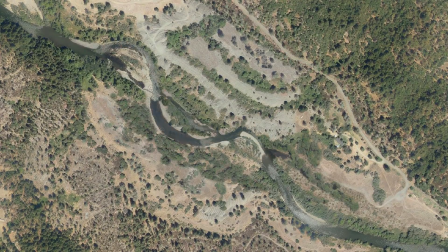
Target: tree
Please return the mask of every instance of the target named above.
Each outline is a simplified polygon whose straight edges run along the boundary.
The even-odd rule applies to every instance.
[[[220,29],[219,30],[218,28],[217,33],[219,37],[223,37],[224,35],[223,31]]]

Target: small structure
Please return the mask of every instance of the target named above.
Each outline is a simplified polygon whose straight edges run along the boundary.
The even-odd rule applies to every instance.
[[[336,135],[335,134],[336,147],[339,148],[343,146],[345,144],[343,140]]]

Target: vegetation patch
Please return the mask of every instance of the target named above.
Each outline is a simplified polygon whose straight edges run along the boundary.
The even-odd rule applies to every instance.
[[[215,186],[219,194],[224,195],[226,193],[226,189],[225,185],[221,182],[217,182],[216,184],[215,182]]]
[[[373,196],[373,200],[381,205],[384,201],[386,197],[386,192],[382,189],[379,187],[380,179],[377,172],[375,172],[373,179],[372,184],[374,191]]]
[[[141,104],[135,101],[131,101],[127,99],[121,99],[117,101],[117,103],[121,109],[120,111],[123,118],[126,122],[128,128],[140,135],[146,137],[147,140],[152,140],[154,136],[155,130],[153,125],[150,119],[151,117],[151,113],[145,104]]]

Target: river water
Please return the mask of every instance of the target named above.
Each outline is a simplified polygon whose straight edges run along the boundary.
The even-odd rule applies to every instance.
[[[364,242],[380,248],[387,247],[400,248],[406,251],[448,251],[448,249],[444,249],[439,247],[423,245],[413,245],[401,244],[377,237],[360,233],[347,229],[319,223],[298,207],[287,185],[280,180],[272,160],[276,157],[286,158],[290,155],[274,150],[266,150],[262,160],[262,164],[272,179],[276,181],[285,204],[290,209],[294,216],[318,232],[341,239],[350,240],[356,240]],[[146,58],[150,70],[151,80],[154,86],[154,90],[158,90],[158,80],[155,74],[155,67],[151,59],[144,50],[135,45],[120,42],[120,43],[104,46],[94,50],[80,45],[67,38],[63,37],[51,28],[47,27],[34,27],[35,34],[46,38],[52,41],[56,46],[70,48],[75,52],[84,55],[96,56],[110,59],[115,67],[121,70],[126,70],[126,65],[118,58],[108,53],[111,48],[124,47],[135,49]],[[150,103],[150,109],[155,122],[159,129],[167,136],[182,144],[188,144],[194,146],[205,146],[223,141],[229,141],[239,137],[242,131],[248,131],[241,127],[230,133],[223,135],[218,134],[217,136],[203,139],[197,139],[172,127],[163,116],[157,92],[153,97]],[[0,5],[0,15],[10,16],[9,12]],[[33,30],[31,25],[20,21],[21,26],[27,26],[27,31]],[[135,83],[143,88],[141,83]]]

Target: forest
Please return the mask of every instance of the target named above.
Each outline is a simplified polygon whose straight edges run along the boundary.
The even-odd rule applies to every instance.
[[[198,80],[191,75],[184,71],[179,67],[177,67],[172,69],[168,76],[163,69],[159,69],[160,81],[160,86],[168,91],[182,108],[190,113],[202,123],[210,126],[215,129],[219,129],[225,127],[224,122],[216,117],[215,111],[207,106],[204,101],[197,97],[196,92],[203,95],[205,94],[198,82]],[[163,104],[169,108],[172,113],[170,114],[177,114],[176,118],[178,123],[183,121],[182,117],[176,109],[175,109],[173,104],[166,99],[162,99]],[[192,132],[197,134],[199,131],[193,131],[185,122],[179,126],[183,126],[184,131]],[[188,88],[184,87],[188,84]]]
[[[129,129],[149,140],[154,140],[162,157],[162,164],[177,162],[181,165],[195,167],[207,178],[218,181],[231,180],[247,189],[271,191],[276,186],[262,168],[250,175],[244,174],[243,164],[235,164],[223,153],[215,150],[194,148],[183,146],[162,135],[155,135],[148,110],[141,102],[145,96],[133,83],[122,78],[100,58],[78,56],[68,49],[59,49],[43,38],[34,39],[17,25],[0,17],[0,44],[16,52],[18,58],[22,64],[36,70],[36,74],[42,77],[40,81],[32,84],[27,91],[27,100],[12,104],[14,112],[11,116],[12,122],[8,127],[19,134],[10,136],[1,147],[0,152],[10,165],[18,169],[13,172],[5,172],[0,176],[18,178],[24,166],[24,157],[19,153],[26,153],[30,138],[37,135],[37,124],[32,116],[35,115],[34,101],[38,101],[45,107],[66,104],[66,110],[71,112],[68,122],[63,128],[63,132],[49,139],[48,150],[51,156],[64,154],[76,139],[86,141],[89,145],[96,146],[86,134],[87,118],[85,104],[80,94],[83,91],[95,92],[95,78],[111,84],[118,90],[119,97],[116,99]],[[15,221],[11,228],[20,231],[21,245],[24,250],[79,251],[90,248],[68,232],[52,228],[41,214],[57,200],[69,209],[71,196],[61,192],[51,200],[39,196],[39,191],[28,181],[23,181],[14,186],[14,201],[9,203],[20,214],[14,215]],[[288,164],[298,170],[312,183],[349,207],[351,211],[357,211],[358,207],[357,203],[342,191],[337,183],[326,182],[319,173],[314,172],[312,168],[318,165],[325,152],[333,147],[323,137],[303,131],[297,134],[273,143],[264,137],[264,144],[275,147],[289,153],[292,158]],[[433,244],[443,243],[437,236],[412,228],[407,234],[396,231],[388,231],[363,220],[335,213],[325,208],[325,202],[302,190],[289,179],[287,173],[281,171],[282,178],[289,184],[296,195],[308,199],[306,207],[310,211],[326,218],[330,218],[332,223],[348,227],[355,230],[409,243],[422,243],[426,240]],[[167,76],[163,85],[172,92],[182,105],[205,123],[211,124],[217,129],[225,126],[213,116],[211,111],[201,110],[202,103],[194,98],[193,92],[200,90],[200,85],[190,92],[179,90]],[[121,230],[138,230],[151,221],[158,227],[152,230],[167,235],[168,222],[143,211],[128,211],[118,214]],[[309,104],[317,104],[321,107],[328,107],[327,95],[318,90],[310,87],[314,84],[330,89],[331,83],[326,82],[319,75],[313,84],[304,87],[304,98],[290,106],[298,109]],[[232,237],[183,227],[179,229],[184,233],[213,240],[222,247],[228,246]],[[158,238],[154,236],[141,236],[134,232],[121,238],[137,250],[143,248]],[[204,74],[237,100],[247,100],[214,72],[204,69]],[[202,36],[211,36],[223,23],[223,19],[213,20],[206,19],[197,32]],[[248,102],[247,107],[252,109],[250,112],[269,116],[275,110]],[[259,76],[255,76],[246,71],[239,74],[244,77],[251,76],[245,81],[258,80],[252,84],[268,86]],[[168,39],[173,49],[180,48],[176,43],[182,41],[181,34],[172,32]],[[374,196],[376,201],[384,201],[384,194],[377,188],[379,183],[376,179],[373,184],[376,189]],[[220,194],[224,194],[227,190],[221,182],[214,184]],[[358,75],[364,78],[371,75],[382,79],[366,70]],[[410,177],[419,176],[419,169],[409,170]],[[283,213],[288,214],[288,210],[278,201],[278,208]],[[326,72],[342,71],[342,68],[332,68],[327,66]],[[165,174],[165,181],[169,184],[173,183],[171,175]],[[107,154],[107,149],[102,146],[97,148],[99,153]],[[127,166],[126,161],[121,157],[119,166]],[[436,153],[433,160],[440,160],[440,153]],[[430,102],[419,96],[418,102]],[[430,142],[429,146],[437,148],[437,143]],[[189,78],[181,73],[173,72],[179,76]],[[307,160],[299,158],[299,154],[305,156]],[[345,85],[350,85],[350,76]],[[372,90],[376,90],[376,85],[371,85]],[[51,59],[43,62],[42,57]],[[30,235],[30,229],[37,232]],[[406,128],[409,123],[399,126]],[[436,169],[428,166],[429,171]],[[23,204],[23,198],[29,205]],[[226,204],[220,200],[217,204]],[[28,224],[21,227],[21,223]],[[434,161],[434,165],[440,165]]]
[[[126,121],[128,129],[129,129],[138,134],[142,136],[146,137],[147,140],[152,140],[155,134],[155,130],[153,125],[150,119],[151,115],[149,109],[144,105],[138,103],[134,101],[128,100],[124,98],[117,101],[117,103],[121,110],[121,114],[124,120]]]
[[[69,147],[78,139],[86,142],[90,145],[95,146],[93,141],[86,133],[87,120],[86,105],[82,95],[83,91],[94,91],[95,84],[86,89],[84,83],[94,83],[93,78],[109,83],[118,90],[119,95],[129,97],[136,101],[141,101],[144,95],[133,83],[122,78],[104,59],[87,56],[79,56],[69,49],[57,47],[46,39],[40,38],[34,38],[17,24],[0,16],[0,48],[9,52],[14,52],[16,64],[20,66],[26,66],[27,70],[39,77],[29,82],[21,92],[21,99],[15,102],[9,102],[14,111],[9,117],[9,123],[2,128],[6,134],[0,134],[0,157],[8,166],[12,167],[13,171],[1,171],[0,176],[3,185],[12,191],[12,200],[4,200],[0,203],[9,210],[10,218],[7,234],[17,232],[18,243],[23,251],[81,251],[93,249],[94,245],[83,242],[69,230],[60,230],[51,226],[46,215],[54,205],[73,213],[73,202],[77,200],[77,196],[66,194],[62,189],[48,198],[34,186],[33,182],[24,178],[23,174],[30,169],[36,169],[26,164],[27,155],[33,146],[31,140],[36,137],[45,136],[47,146],[45,155],[49,157],[50,162],[46,168],[54,168],[53,160],[58,156],[64,155]],[[40,109],[46,109],[57,111],[66,119],[62,134],[49,127],[40,132],[38,122],[42,114]],[[130,119],[137,120],[131,116],[136,113],[140,115],[145,112],[135,103],[127,104],[122,100],[123,108]],[[137,132],[151,139],[153,135],[152,124],[141,123],[145,128],[136,128]],[[4,238],[9,240],[4,245],[10,250],[16,247],[5,234]],[[54,183],[54,173],[50,179],[50,185]],[[107,153],[107,149],[100,148],[103,153]],[[40,108],[36,108],[36,103],[40,103]]]
[[[67,37],[75,37],[85,41],[95,42],[98,41],[124,41],[133,40],[132,38],[135,34],[132,21],[128,18],[124,19],[124,14],[115,9],[112,9],[110,3],[106,2],[87,5],[88,0],[84,1],[86,8],[91,10],[96,9],[99,15],[95,21],[87,18],[79,17],[74,13],[66,12],[64,6],[68,3],[49,0],[39,0],[35,2],[39,7],[45,17],[43,21],[45,25],[50,26],[59,33]],[[94,21],[98,28],[88,28],[89,25],[93,25]],[[108,28],[103,28],[105,24]]]
[[[447,144],[448,126],[445,119],[447,108],[447,69],[441,66],[447,61],[446,21],[448,2],[440,0],[425,1],[417,4],[411,0],[388,1],[344,1],[340,0],[327,2],[306,1],[302,2],[283,0],[278,1],[264,0],[255,2],[245,0],[244,4],[250,12],[256,16],[282,44],[294,54],[300,56],[306,53],[307,59],[312,61],[314,66],[325,73],[335,75],[352,103],[358,105],[353,107],[357,119],[372,139],[376,141],[383,155],[406,169],[410,180],[415,180],[417,186],[426,192],[432,194],[441,205],[446,205],[448,185],[446,176],[448,148]],[[230,1],[205,1],[213,9],[236,24],[238,29],[245,32],[263,44],[269,44],[251,23],[244,19],[242,14],[235,8],[229,8]],[[300,66],[277,51],[276,56],[283,59],[293,65]]]
[[[354,107],[356,114],[367,132],[383,146],[389,144],[389,148],[382,148],[384,155],[398,157],[407,168],[409,179],[415,179],[417,185],[424,190],[433,194],[442,205],[447,198],[446,190],[448,186],[445,174],[448,164],[445,158],[448,154],[447,137],[448,128],[447,121],[442,119],[447,112],[447,73],[439,67],[446,61],[446,34],[444,30],[447,24],[443,19],[447,14],[447,2],[437,0],[427,1],[417,4],[409,0],[391,1],[337,1],[325,2],[307,1],[303,2],[262,0],[259,4],[249,7],[260,14],[260,18],[273,32],[287,48],[298,55],[306,52],[313,63],[326,73],[336,75],[346,89],[351,100],[362,105]],[[378,95],[379,99],[370,97],[366,91],[372,92]],[[311,49],[317,44],[318,50]],[[405,139],[413,140],[413,145]],[[279,20],[283,22],[273,22]]]

